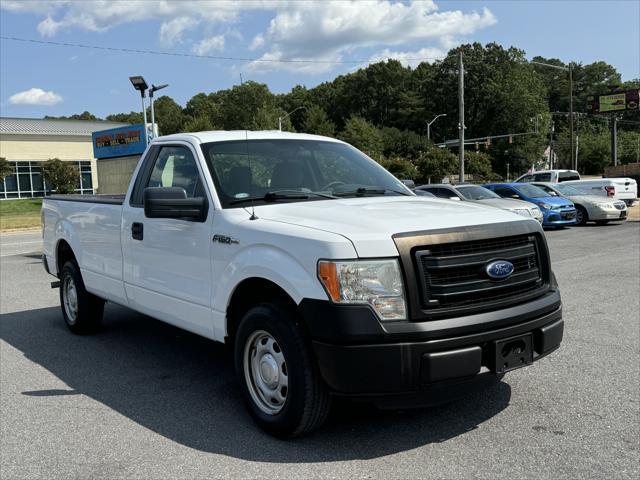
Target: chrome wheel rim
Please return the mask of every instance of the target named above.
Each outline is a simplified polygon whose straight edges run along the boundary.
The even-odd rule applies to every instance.
[[[584,219],[583,217],[584,217],[582,212],[579,208],[576,212],[576,220],[578,224],[582,224]]]
[[[63,285],[63,303],[66,315],[69,323],[74,325],[77,319],[78,305],[78,298],[77,291],[74,280],[71,276],[67,276],[64,280]]]
[[[259,330],[252,333],[246,341],[244,351],[244,373],[247,386],[252,399],[256,406],[263,412],[270,415],[274,415],[280,412],[286,403],[288,391],[288,371],[282,350],[272,335],[265,331]]]

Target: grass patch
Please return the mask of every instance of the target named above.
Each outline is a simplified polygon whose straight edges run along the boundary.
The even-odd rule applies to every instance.
[[[0,201],[0,230],[16,229],[20,228],[39,227],[41,224],[41,218],[40,213],[42,205],[42,198],[35,198],[33,199],[6,200]]]

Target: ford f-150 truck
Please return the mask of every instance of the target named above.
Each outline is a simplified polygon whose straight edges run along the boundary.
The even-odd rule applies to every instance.
[[[95,332],[101,323],[105,301],[114,302],[232,347],[236,372],[250,414],[261,428],[279,437],[294,437],[318,427],[327,416],[332,398],[344,396],[374,403],[383,409],[440,404],[501,378],[508,371],[534,363],[559,347],[563,333],[560,292],[552,271],[545,237],[538,221],[482,205],[417,196],[365,154],[339,140],[304,134],[240,131],[181,134],[155,138],[142,156],[125,196],[50,196],[43,201],[44,268],[58,279],[63,319],[71,331],[80,334]]]

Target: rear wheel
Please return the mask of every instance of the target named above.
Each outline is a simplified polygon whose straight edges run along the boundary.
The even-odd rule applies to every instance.
[[[576,206],[576,221],[578,225],[587,225],[585,224],[589,221],[588,214],[585,208],[581,206],[577,205]]]
[[[60,277],[61,282],[60,291],[60,301],[64,320],[69,330],[76,334],[85,334],[92,333],[98,330],[101,324],[104,308],[105,301],[88,292],[85,288],[83,280],[78,266],[75,261],[70,260],[65,263],[62,269]]]
[[[330,408],[330,396],[317,368],[309,345],[296,323],[294,315],[279,306],[270,304],[262,304],[250,309],[240,324],[235,341],[234,352],[236,371],[247,407],[254,420],[262,429],[279,438],[293,438],[319,427],[325,420]]]

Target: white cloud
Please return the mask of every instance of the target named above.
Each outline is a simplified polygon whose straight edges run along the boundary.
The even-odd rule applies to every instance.
[[[196,19],[182,16],[162,23],[159,33],[160,42],[163,46],[170,47],[177,43],[182,43],[182,35],[187,30],[193,29],[200,22]]]
[[[447,50],[435,47],[431,48],[425,48],[415,51],[392,51],[389,49],[385,49],[372,55],[369,59],[369,63],[374,63],[390,59],[394,59],[400,61],[405,66],[415,67],[422,62],[428,62],[430,63],[436,60],[442,59],[447,55]]]
[[[212,51],[219,51],[223,49],[225,44],[225,39],[223,35],[217,35],[219,36],[214,36],[203,39],[192,47],[193,52],[198,55],[205,55]]]
[[[31,88],[31,89],[14,94],[9,99],[9,103],[13,105],[28,105],[53,106],[63,101],[62,97],[52,91],[48,91],[38,88]]]
[[[249,47],[249,50],[253,51],[264,47],[265,41],[264,36],[261,34],[257,34],[253,39]]]
[[[408,3],[378,0],[354,2],[295,2],[289,9],[279,11],[271,21],[264,38],[265,43],[269,45],[269,49],[260,59],[302,60],[323,58],[329,60],[342,60],[345,53],[349,53],[358,48],[405,44],[420,41],[429,41],[439,43],[442,38],[448,43],[456,42],[452,39],[467,35],[497,23],[494,15],[486,8],[481,12],[465,13],[459,10],[440,12],[432,0]],[[255,70],[273,69],[273,64],[266,62],[252,62],[249,67]],[[309,65],[292,63],[283,67],[294,71],[309,71]],[[329,64],[322,67],[318,66],[310,70],[321,71],[329,70],[333,67]]]

